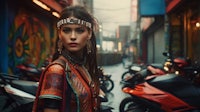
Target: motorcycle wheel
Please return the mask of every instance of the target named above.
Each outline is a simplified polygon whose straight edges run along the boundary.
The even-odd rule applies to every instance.
[[[136,103],[132,97],[128,97],[124,99],[123,99],[120,104],[119,111],[122,112],[152,112],[154,111],[150,111],[150,109],[143,105],[137,102]]]
[[[108,92],[112,91],[113,87],[114,89],[114,83],[111,79],[107,79],[106,81],[105,79],[104,85],[105,83],[106,91],[104,92]]]
[[[121,77],[121,80],[123,80],[134,75],[134,73],[129,73],[131,72],[127,71],[123,73]]]

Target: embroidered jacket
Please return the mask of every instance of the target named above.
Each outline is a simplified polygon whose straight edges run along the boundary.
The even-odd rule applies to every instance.
[[[43,99],[51,99],[60,100],[62,103],[60,107],[60,111],[63,112],[95,112],[97,109],[97,100],[95,99],[97,96],[95,90],[95,85],[93,84],[89,74],[83,65],[73,64],[67,61],[68,62],[62,62],[64,61],[59,59],[48,66],[42,74],[41,78],[40,79],[39,85],[36,97],[33,108],[33,112],[40,112],[42,105],[43,104],[39,102]]]

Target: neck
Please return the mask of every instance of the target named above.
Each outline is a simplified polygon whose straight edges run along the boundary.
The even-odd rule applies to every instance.
[[[65,49],[62,53],[62,57],[63,56],[72,63],[75,64],[84,65],[86,61],[86,59],[83,54],[84,53],[72,53],[66,50]]]

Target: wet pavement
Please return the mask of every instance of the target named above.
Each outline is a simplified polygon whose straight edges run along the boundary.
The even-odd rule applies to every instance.
[[[113,111],[114,112],[119,112],[119,107],[120,103],[125,97],[129,96],[129,95],[122,92],[120,83],[121,79],[121,76],[126,70],[123,66],[121,62],[120,64],[118,64],[110,66],[102,66],[103,70],[104,68],[104,73],[108,73],[112,75],[111,78],[114,82],[114,86],[113,90],[109,93],[106,94],[108,98],[108,102],[102,103],[109,106],[110,106],[114,108]]]

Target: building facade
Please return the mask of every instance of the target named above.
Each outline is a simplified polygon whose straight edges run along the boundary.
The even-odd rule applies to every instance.
[[[198,0],[165,0],[166,6],[166,13],[165,15],[155,16],[151,16],[155,19],[154,21],[146,30],[142,30],[141,37],[141,46],[140,46],[142,50],[141,53],[140,58],[147,63],[158,63],[163,62],[165,58],[162,54],[162,52],[167,51],[172,53],[174,57],[184,57],[184,58],[188,57],[194,61],[200,61],[200,43],[200,28],[199,24],[200,20],[200,1]]]

